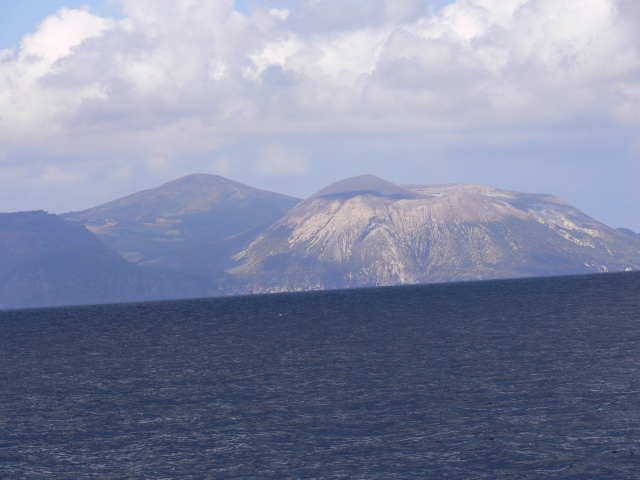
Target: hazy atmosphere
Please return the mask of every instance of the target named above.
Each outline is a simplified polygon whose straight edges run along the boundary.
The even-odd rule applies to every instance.
[[[454,2],[419,0],[329,0],[269,1],[197,0],[47,1],[3,2],[0,23],[0,211],[43,209],[56,213],[84,209],[195,172],[218,174],[260,188],[305,198],[335,180],[367,172],[399,184],[467,182],[527,192],[554,193],[607,225],[640,230],[640,3],[635,0],[459,0]]]

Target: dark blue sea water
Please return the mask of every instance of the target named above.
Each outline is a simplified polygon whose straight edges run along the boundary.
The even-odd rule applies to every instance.
[[[238,478],[485,479],[554,478],[599,479],[640,478],[640,273],[614,274],[164,302],[0,312],[0,479],[171,479]]]

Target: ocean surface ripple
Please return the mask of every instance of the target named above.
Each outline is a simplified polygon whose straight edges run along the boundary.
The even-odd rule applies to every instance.
[[[0,311],[0,478],[13,479],[219,479],[370,478],[399,479],[640,478],[640,273],[627,273],[253,296],[180,301],[8,311]]]

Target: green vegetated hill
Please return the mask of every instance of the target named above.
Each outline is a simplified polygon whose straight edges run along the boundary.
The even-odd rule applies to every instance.
[[[154,189],[142,191],[84,211],[64,214],[64,218],[81,223],[103,240],[105,244],[132,263],[152,265],[165,256],[190,251],[243,232],[278,218],[302,199],[257,189],[216,175],[192,174],[167,183]]]

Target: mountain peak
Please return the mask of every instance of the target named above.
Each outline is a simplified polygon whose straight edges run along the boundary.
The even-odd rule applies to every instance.
[[[254,188],[226,178],[218,175],[212,174],[195,173],[193,174],[189,174],[167,182],[156,189],[156,190],[165,189],[170,186],[181,187],[213,187],[221,185],[231,185],[248,189],[252,189]]]
[[[166,255],[196,248],[237,234],[278,218],[300,201],[300,199],[258,189],[216,175],[206,174],[192,174],[173,180],[153,189],[145,190],[81,212],[71,212],[63,217],[81,223],[103,240],[114,250],[128,260],[136,263],[153,262]]]
[[[379,196],[389,196],[399,198],[418,198],[421,196],[405,188],[370,174],[365,174],[338,181],[324,188],[308,198],[312,199],[322,197],[347,197],[365,194],[371,194]]]

